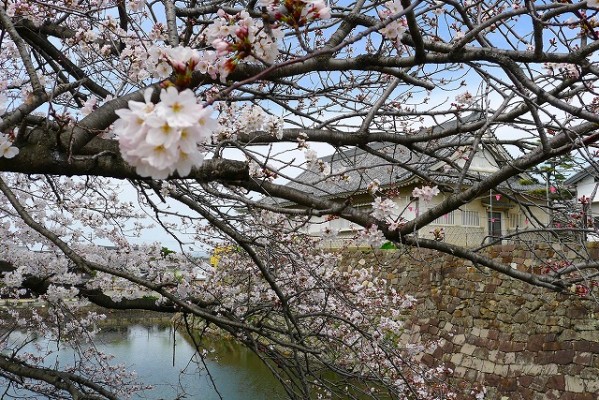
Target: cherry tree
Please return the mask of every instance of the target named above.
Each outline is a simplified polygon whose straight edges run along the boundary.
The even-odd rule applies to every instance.
[[[539,204],[508,192],[510,182],[538,166],[564,156],[574,157],[581,166],[595,161],[599,122],[597,1],[373,1],[267,0],[263,1],[129,0],[34,1],[6,0],[0,1],[0,171],[0,229],[4,296],[33,295],[58,312],[25,317],[12,310],[5,325],[29,332],[42,332],[81,350],[78,364],[60,371],[46,367],[41,356],[19,352],[4,338],[0,358],[1,376],[12,384],[55,398],[122,398],[142,388],[118,366],[109,365],[104,355],[83,350],[81,338],[92,338],[100,314],[86,312],[89,302],[105,309],[136,309],[180,313],[200,327],[226,333],[264,358],[291,398],[327,397],[356,398],[449,398],[458,396],[444,381],[447,369],[421,367],[413,356],[429,343],[406,345],[398,341],[404,316],[415,300],[373,275],[373,265],[345,266],[341,253],[318,247],[319,240],[304,233],[313,217],[342,218],[357,227],[354,240],[377,247],[386,241],[405,248],[417,246],[452,254],[515,279],[556,291],[588,293],[599,265],[581,250],[582,263],[563,262],[540,272],[518,270],[483,255],[484,246],[470,248],[413,234],[434,220],[493,190],[500,190],[527,210]],[[320,160],[318,151],[342,154],[352,147],[379,158],[380,165],[407,170],[422,182],[411,195],[426,202],[445,192],[444,200],[424,213],[407,219],[360,163],[347,158],[342,166]],[[310,190],[323,182],[341,183],[358,178],[373,198],[369,209]],[[193,282],[199,265],[188,253],[190,248],[223,248],[217,268],[205,270],[206,280]],[[133,244],[132,238],[142,235],[151,221],[179,244],[173,253],[159,243]],[[580,234],[593,229],[587,224],[558,227],[538,221],[535,230],[558,239],[563,230]],[[493,156],[494,170],[481,175],[471,162],[481,153]],[[303,170],[317,177],[309,182],[296,179]],[[506,157],[490,151],[500,145],[512,156]],[[393,144],[393,152],[385,151],[381,144]],[[98,244],[110,243],[117,251]]]

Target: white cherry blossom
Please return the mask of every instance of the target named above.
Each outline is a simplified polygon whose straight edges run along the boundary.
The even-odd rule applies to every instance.
[[[19,154],[19,149],[16,147],[12,146],[12,144],[8,139],[8,138],[3,135],[1,136],[0,137],[0,158],[4,157],[5,158],[9,159],[13,158],[17,155]]]
[[[179,92],[173,86],[161,91],[161,102],[155,105],[151,102],[152,89],[147,89],[144,95],[145,102],[129,101],[129,108],[114,111],[120,118],[115,122],[114,129],[118,136],[121,152],[123,159],[136,168],[138,174],[156,179],[165,179],[176,171],[182,176],[188,175],[194,166],[199,166],[203,161],[203,156],[200,152],[200,146],[208,141],[216,127],[216,123],[211,117],[211,109],[198,104],[192,91],[188,89]]]

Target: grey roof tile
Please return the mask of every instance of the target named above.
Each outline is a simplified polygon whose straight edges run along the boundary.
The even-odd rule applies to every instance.
[[[461,136],[455,135],[440,139],[432,140],[423,146],[434,151],[435,157],[414,152],[401,145],[379,142],[370,144],[369,148],[392,158],[394,164],[377,155],[360,148],[353,147],[337,151],[328,156],[319,159],[332,166],[333,176],[339,169],[347,169],[348,180],[325,178],[322,174],[307,170],[303,172],[291,182],[287,186],[321,197],[332,198],[346,197],[366,192],[368,184],[376,179],[380,182],[381,187],[400,187],[416,182],[423,181],[413,170],[424,172],[435,178],[435,183],[449,185],[457,183],[457,177],[431,168],[439,166],[439,158],[452,156],[461,145]],[[483,115],[479,113],[473,113],[461,119],[449,121],[432,128],[432,134],[443,130],[456,128],[458,123],[462,124],[483,119]],[[505,185],[505,189],[510,191],[529,190],[545,186],[541,185],[522,185],[517,177],[512,179]],[[497,153],[507,161],[511,159],[508,153],[501,145]],[[473,183],[474,179],[485,177],[481,174],[463,182],[467,185]]]

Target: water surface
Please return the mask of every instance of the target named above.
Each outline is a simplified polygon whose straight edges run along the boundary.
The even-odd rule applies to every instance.
[[[153,385],[153,389],[138,393],[135,400],[183,399],[216,400],[242,400],[285,399],[284,393],[280,385],[255,354],[229,340],[224,339],[201,342],[203,346],[209,353],[203,360],[197,355],[191,340],[173,331],[171,327],[147,326],[136,325],[127,327],[111,328],[104,328],[95,337],[96,346],[103,352],[113,354],[115,358],[114,363],[124,363],[137,373],[140,382]],[[51,363],[70,364],[73,359],[73,351],[62,347],[56,357],[47,361]]]

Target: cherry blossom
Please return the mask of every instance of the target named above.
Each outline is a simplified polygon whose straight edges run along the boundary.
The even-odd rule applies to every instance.
[[[80,111],[81,115],[85,116],[90,114],[97,106],[98,101],[97,97],[93,96],[90,96],[85,102],[83,107]]]
[[[418,354],[437,343],[405,343],[399,340],[409,308],[417,302],[380,277],[378,260],[352,258],[356,247],[380,247],[381,243],[453,253],[462,248],[449,242],[450,230],[426,226],[432,218],[442,218],[461,204],[479,199],[556,154],[571,151],[585,158],[593,154],[599,99],[595,94],[596,16],[585,9],[598,7],[597,0],[576,3],[544,2],[537,10],[524,7],[522,2],[414,2],[405,11],[399,0],[332,3],[333,12],[323,0],[262,0],[247,9],[240,3],[126,0],[37,1],[5,0],[0,8],[3,31],[0,76],[0,210],[2,296],[33,296],[52,312],[27,315],[11,309],[7,317],[17,329],[47,335],[76,347],[92,337],[101,316],[85,310],[90,301],[108,309],[127,299],[147,309],[191,315],[211,333],[226,333],[264,358],[268,365],[286,365],[278,377],[296,397],[381,398],[380,386],[387,397],[456,398],[444,381],[450,370],[422,365]],[[123,367],[111,364],[108,356],[91,350],[81,353],[70,370],[117,394],[110,398],[129,398],[136,388]],[[574,264],[538,277],[532,268],[513,277],[557,291],[594,295],[592,260],[586,259],[573,275]],[[509,141],[510,153],[520,152],[513,163],[488,151],[489,163],[502,171],[482,174],[472,155],[497,143],[482,132],[501,132],[506,128],[523,137]],[[392,187],[405,170],[419,176],[427,185],[413,189],[412,196],[427,202],[440,193],[437,185],[455,181],[465,185],[445,194],[436,208],[418,206],[405,186]],[[512,269],[470,247],[463,257],[502,274]],[[192,246],[208,253],[224,247],[218,268],[207,267],[186,252]],[[338,154],[356,146],[357,154],[330,165],[317,157],[323,146]],[[148,230],[152,224],[176,244],[175,254],[166,253]],[[582,212],[564,214],[575,236],[589,229]],[[523,225],[540,230],[566,225],[559,215],[544,227],[539,214]],[[14,357],[43,372],[45,352]],[[16,380],[56,398],[55,387],[21,377]],[[315,194],[336,187],[352,193],[342,200]],[[386,176],[371,171],[361,154],[379,159]],[[312,178],[301,190],[292,184],[300,169]],[[564,208],[590,209],[588,194]],[[329,382],[326,368],[336,370],[345,382]],[[352,222],[340,231],[320,222]],[[344,393],[344,383],[351,388],[372,388],[364,393]],[[476,122],[466,109],[476,109],[486,118]],[[322,249],[322,236],[342,249]],[[520,241],[522,229],[506,239]],[[200,270],[206,279],[192,283]],[[537,12],[544,23],[533,24]],[[470,396],[481,397],[478,387]]]
[[[114,129],[118,136],[121,152],[125,160],[135,167],[141,176],[150,176],[156,179],[164,179],[176,171],[182,176],[188,175],[192,168],[200,165],[204,159],[200,150],[201,146],[210,140],[212,134],[216,127],[216,121],[210,117],[212,110],[197,103],[195,96],[189,89],[179,92],[172,86],[162,90],[160,97],[161,101],[155,106],[151,101],[152,88],[145,91],[145,102],[129,101],[129,108],[116,110],[116,114],[121,118],[115,122]]]
[[[212,23],[205,34],[207,42],[212,43],[218,57],[223,57],[223,69],[229,71],[234,69],[236,64],[243,60],[251,62],[263,62],[270,63],[274,62],[279,53],[278,48],[278,41],[282,38],[283,32],[276,26],[271,26],[266,30],[262,21],[251,18],[247,11],[242,11],[233,16],[228,15],[221,9],[218,14],[219,18]]]
[[[420,198],[426,202],[430,202],[431,201],[433,197],[437,196],[440,192],[437,186],[432,187],[428,186],[424,186],[420,188],[414,188],[412,192],[412,196],[416,198]]]
[[[395,219],[394,219],[390,217],[386,217],[385,222],[387,223],[389,231],[393,231],[397,230],[403,226],[406,222],[405,218],[399,217]]]
[[[331,16],[330,9],[323,0],[288,0],[284,1],[276,0],[262,0],[260,3],[275,20],[282,22],[293,27],[300,27],[312,21],[322,19],[329,19]]]
[[[12,146],[12,144],[9,140],[5,135],[0,135],[0,158],[2,157],[10,159],[15,157],[15,156],[19,154],[19,150],[16,146]]]
[[[385,22],[387,18],[392,20],[379,30],[380,33],[388,39],[399,44],[401,38],[407,27],[406,19],[400,18],[398,20],[397,16],[403,13],[403,7],[401,4],[400,0],[396,0],[392,1],[387,1],[384,5],[385,9],[379,11],[380,18]]]
[[[380,181],[377,179],[375,179],[367,185],[367,189],[370,194],[373,195],[379,190],[380,186]]]
[[[377,197],[372,204],[373,212],[372,210],[371,215],[375,218],[380,219],[384,219],[391,216],[392,213],[397,209],[397,205],[391,199],[384,199],[383,201],[381,197]]]
[[[474,97],[470,92],[467,91],[455,97],[456,102],[463,104],[470,105],[474,102],[475,98]]]

